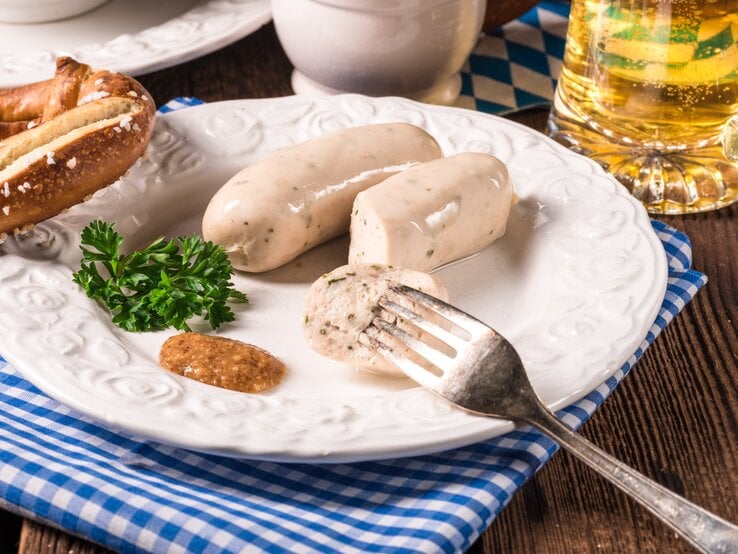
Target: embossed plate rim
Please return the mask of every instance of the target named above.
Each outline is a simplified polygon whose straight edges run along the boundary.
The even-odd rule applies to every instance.
[[[113,70],[133,75],[139,75],[173,66],[210,53],[252,33],[271,20],[271,9],[269,0],[203,0],[165,22],[151,26],[137,33],[112,36],[107,41],[94,43],[82,37],[75,47],[62,50],[36,50],[19,53],[0,55],[0,87],[12,87],[49,78],[53,72],[55,57],[62,55],[70,55],[95,67]],[[180,41],[168,47],[161,33],[182,34],[182,27],[190,18],[200,24],[188,34],[186,42]],[[233,19],[233,24],[226,28],[210,27],[206,25],[208,18],[226,16]],[[49,24],[23,24],[24,32],[49,33]],[[14,29],[19,25],[0,22],[0,32],[3,28]],[[71,20],[85,19],[90,14],[83,14]],[[127,47],[128,51],[120,52],[120,47]],[[65,22],[52,22],[55,27]],[[111,0],[111,2],[125,2],[128,0]]]
[[[155,354],[143,344],[153,336],[130,335],[111,327],[108,316],[69,281],[79,229],[94,216],[115,220],[124,233],[148,229],[164,216],[155,203],[160,200],[172,205],[177,185],[192,205],[192,195],[211,193],[202,183],[225,166],[259,158],[270,151],[335,128],[380,121],[407,121],[421,124],[437,137],[447,155],[459,148],[491,151],[507,162],[521,197],[507,235],[481,255],[438,272],[452,292],[452,301],[478,315],[484,309],[521,351],[539,391],[555,409],[581,398],[615,372],[643,340],[660,307],[666,285],[666,256],[643,207],[593,162],[571,152],[537,132],[504,119],[462,109],[429,106],[402,99],[347,95],[328,98],[289,97],[274,99],[229,101],[190,108],[160,117],[149,153],[122,181],[98,193],[93,199],[38,227],[30,242],[55,238],[48,251],[10,240],[0,270],[0,352],[28,379],[52,397],[112,427],[150,439],[195,450],[247,458],[295,462],[343,462],[423,454],[469,444],[510,431],[511,423],[465,414],[419,387],[347,398],[288,396],[285,391],[262,395],[247,395],[210,387],[162,371],[152,360]],[[242,338],[240,324],[256,326],[270,311],[251,307],[227,334],[263,345],[282,358],[310,356],[307,346],[268,345],[252,339],[253,328]],[[518,270],[509,281],[497,280],[495,288],[477,286],[481,267],[484,276]],[[305,288],[282,285],[276,290],[266,277],[266,290],[300,299]],[[528,303],[543,309],[527,319],[504,311]],[[260,280],[245,276],[254,297],[259,299]],[[598,340],[584,348],[580,342],[589,333]],[[289,305],[289,321],[299,317],[299,309]],[[267,328],[263,340],[277,340]],[[136,202],[146,195],[146,210]],[[520,293],[516,299],[505,287]],[[527,263],[536,269],[522,272]]]

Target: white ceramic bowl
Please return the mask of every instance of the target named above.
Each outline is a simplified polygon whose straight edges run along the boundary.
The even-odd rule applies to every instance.
[[[53,21],[72,17],[86,12],[103,4],[108,0],[0,0],[0,21],[11,23],[37,23]]]
[[[486,2],[482,0],[272,0],[273,18],[280,41],[295,68],[292,84],[296,93],[333,93],[352,92],[375,96],[399,95],[431,103],[450,104],[458,97],[461,85],[459,71],[476,43],[483,23]]]

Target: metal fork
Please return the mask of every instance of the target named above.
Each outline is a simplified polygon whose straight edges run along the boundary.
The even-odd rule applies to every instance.
[[[550,436],[575,456],[641,504],[698,550],[711,553],[738,553],[738,527],[701,508],[651,480],[599,449],[572,430],[547,409],[531,386],[521,359],[511,343],[484,323],[441,300],[405,285],[391,283],[389,292],[378,301],[382,309],[359,338],[361,343],[377,352],[414,380],[457,406],[477,414],[525,422],[534,426]]]

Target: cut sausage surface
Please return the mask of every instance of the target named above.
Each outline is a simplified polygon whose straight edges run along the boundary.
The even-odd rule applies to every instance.
[[[359,334],[369,325],[379,309],[378,301],[388,290],[390,282],[398,282],[426,292],[444,300],[448,300],[448,294],[443,284],[436,278],[421,272],[375,264],[349,264],[338,268],[324,275],[312,284],[306,300],[303,326],[305,336],[311,347],[319,353],[336,360],[373,372],[399,376],[401,371],[358,341]]]

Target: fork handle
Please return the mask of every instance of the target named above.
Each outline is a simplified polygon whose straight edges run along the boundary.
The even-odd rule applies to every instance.
[[[531,424],[543,431],[578,458],[646,508],[700,551],[710,553],[738,553],[738,527],[709,512],[667,489],[601,450],[575,432],[550,412],[544,408],[538,415],[525,419]]]

